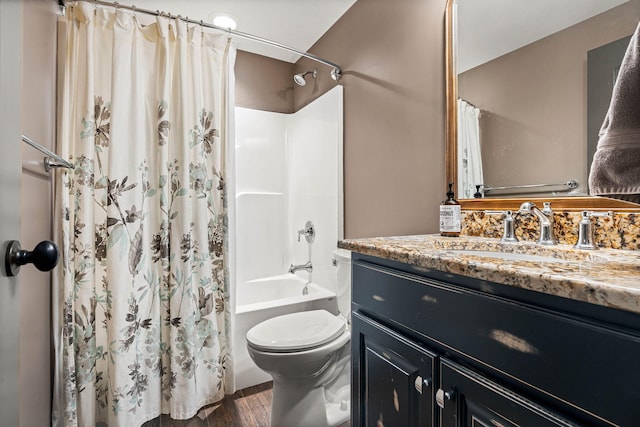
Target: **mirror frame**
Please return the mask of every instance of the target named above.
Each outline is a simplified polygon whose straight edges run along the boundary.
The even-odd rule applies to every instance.
[[[447,182],[457,182],[457,102],[458,92],[455,51],[456,33],[456,16],[457,0],[447,0],[445,15],[445,76],[446,98],[446,130],[445,153],[445,173]],[[610,210],[640,212],[640,205],[620,200],[596,196],[577,196],[573,197],[529,197],[505,198],[460,199],[459,201],[463,210],[481,210],[488,209],[495,210],[518,209],[521,203],[525,201],[532,201],[540,205],[545,201],[550,201],[555,210],[598,210],[603,211]]]

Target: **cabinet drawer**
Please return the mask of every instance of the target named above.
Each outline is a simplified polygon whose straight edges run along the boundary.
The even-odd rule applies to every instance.
[[[574,317],[543,308],[515,302],[464,287],[363,262],[353,262],[353,298],[354,310],[360,310],[375,318],[420,337],[428,344],[459,360],[490,373],[534,395],[537,399],[552,405],[561,406],[563,410],[602,425],[637,425],[640,415],[640,339],[635,332],[624,330]]]

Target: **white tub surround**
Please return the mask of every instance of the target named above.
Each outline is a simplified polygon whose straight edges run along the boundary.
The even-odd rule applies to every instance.
[[[337,241],[343,238],[342,141],[342,87],[338,86],[299,111],[291,115],[239,108],[235,109],[236,132],[236,226],[237,256],[235,298],[234,366],[238,390],[268,380],[269,376],[258,369],[247,356],[245,335],[249,328],[268,318],[292,312],[323,308],[337,314],[335,296],[337,291],[335,267],[331,264]],[[302,229],[309,220],[315,227],[315,239],[310,246],[303,237],[298,243],[298,230]],[[301,265],[311,260],[313,273],[302,270],[288,275],[290,265]],[[310,281],[308,296],[302,296],[302,289]],[[284,297],[290,290],[294,294]]]

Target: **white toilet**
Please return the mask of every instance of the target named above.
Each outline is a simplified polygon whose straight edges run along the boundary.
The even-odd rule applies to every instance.
[[[350,252],[339,249],[334,252],[337,263],[337,299],[340,313],[336,316],[324,310],[300,312],[275,317],[262,322],[247,331],[247,345],[249,354],[256,365],[273,377],[273,396],[271,420],[271,427],[334,427],[348,421],[350,412],[350,333],[351,271]]]

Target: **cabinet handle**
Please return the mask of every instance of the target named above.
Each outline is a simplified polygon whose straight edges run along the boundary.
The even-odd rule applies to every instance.
[[[417,376],[414,382],[415,389],[421,394],[423,393],[423,387],[429,388],[431,385],[431,378],[423,379],[421,376]]]
[[[436,393],[436,402],[441,409],[445,409],[445,400],[451,400],[453,397],[454,393],[453,391],[447,392],[441,389],[437,389],[439,390]]]

